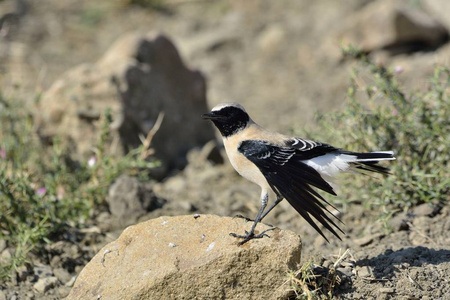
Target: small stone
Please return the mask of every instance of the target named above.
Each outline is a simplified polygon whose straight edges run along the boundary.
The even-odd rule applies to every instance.
[[[61,267],[63,262],[62,261],[62,257],[60,255],[56,255],[51,258],[50,263],[51,268],[55,269],[56,268]]]
[[[408,217],[406,212],[402,212],[392,217],[389,221],[389,225],[396,231],[401,231],[408,230],[409,228],[408,221]]]
[[[7,299],[5,294],[1,289],[0,291],[0,300],[6,300]]]
[[[368,277],[372,277],[372,272],[370,268],[371,267],[365,266],[361,267],[357,267],[357,272],[358,276],[364,278]]]
[[[101,214],[100,212],[96,218],[97,222],[100,223],[104,223],[108,222],[111,218],[111,214],[107,212],[101,212]]]
[[[341,264],[343,267],[354,268],[355,268],[356,264],[356,262],[352,260],[350,261],[345,261],[341,262]]]
[[[49,289],[53,288],[58,281],[59,280],[55,277],[51,276],[51,277],[42,278],[37,281],[33,286],[34,289],[40,293],[44,293],[48,291]]]
[[[394,288],[390,288],[386,287],[384,288],[380,288],[379,291],[380,293],[391,294],[389,293],[394,293],[395,291],[395,289]]]
[[[57,289],[56,293],[60,298],[61,299],[67,297],[70,292],[71,288],[66,286],[61,286]]]
[[[166,190],[175,193],[180,193],[186,190],[187,184],[187,182],[185,178],[179,176],[175,176],[168,179],[164,182],[164,186]]]
[[[195,211],[195,208],[193,204],[188,201],[182,200],[178,201],[177,202],[177,203],[180,209],[187,212],[191,212]]]
[[[344,275],[348,277],[352,277],[352,272],[351,268],[337,268],[336,270]]]
[[[70,281],[72,277],[68,271],[63,268],[57,268],[53,270],[53,274],[64,284],[65,284],[69,281]]]
[[[334,264],[333,262],[329,260],[325,260],[323,263],[323,266],[327,268],[331,268]]]
[[[72,287],[74,284],[77,278],[77,276],[73,276],[65,285],[67,287]]]
[[[78,274],[83,270],[83,266],[79,265],[78,264],[75,268],[74,273]]]
[[[429,203],[425,203],[416,207],[412,210],[412,214],[416,216],[429,216],[433,214],[434,209]]]
[[[16,270],[17,275],[17,279],[20,281],[25,281],[28,275],[28,271],[26,266],[22,265],[23,266],[19,266]]]
[[[384,234],[378,233],[376,234],[374,234],[362,237],[363,238],[355,239],[354,241],[358,246],[362,247],[366,246],[370,244],[375,240],[380,238],[384,236]]]
[[[151,186],[142,183],[136,178],[126,175],[122,175],[114,181],[109,188],[106,200],[109,206],[109,209],[113,216],[117,217],[119,223],[125,224],[127,225],[135,223],[139,217],[143,216],[145,213],[160,207],[164,204],[165,200],[159,198],[154,194]]]
[[[1,252],[6,249],[7,245],[6,241],[2,239],[0,239],[0,252]]]
[[[1,253],[0,257],[0,261],[7,261],[12,257],[10,249],[4,249]]]
[[[34,269],[33,267],[34,275],[35,275],[40,278],[49,277],[50,277],[53,275],[51,267],[47,265],[41,264],[35,264]]]

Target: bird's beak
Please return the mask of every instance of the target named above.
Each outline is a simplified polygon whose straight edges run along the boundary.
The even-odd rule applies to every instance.
[[[202,115],[202,118],[206,120],[217,120],[222,119],[225,117],[216,114],[213,112],[209,112],[211,113],[206,113]]]

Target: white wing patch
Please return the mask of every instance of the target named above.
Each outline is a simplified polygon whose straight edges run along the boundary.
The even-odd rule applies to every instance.
[[[342,172],[348,171],[350,166],[349,163],[357,160],[356,156],[352,155],[343,154],[335,153],[331,153],[324,155],[307,160],[303,161],[308,165],[313,168],[317,171],[322,175],[329,177],[333,177],[339,173]]]

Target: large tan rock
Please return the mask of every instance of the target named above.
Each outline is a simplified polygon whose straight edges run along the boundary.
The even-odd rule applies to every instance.
[[[96,64],[83,64],[65,73],[43,94],[36,111],[37,129],[40,135],[48,139],[54,136],[62,136],[73,142],[73,152],[85,157],[93,155],[93,147],[98,139],[100,128],[100,118],[107,108],[113,109],[113,146],[105,149],[121,153],[141,145],[140,135],[145,136],[155,125],[159,112],[165,114],[161,127],[154,136],[151,147],[155,149],[157,157],[168,167],[183,167],[186,161],[185,154],[192,148],[201,146],[208,141],[215,138],[212,126],[206,125],[200,115],[209,110],[206,101],[206,82],[204,77],[198,70],[192,70],[185,66],[175,46],[169,38],[156,32],[150,32],[146,34],[136,33],[126,34],[117,40]]]
[[[428,12],[436,18],[439,22],[443,24],[450,33],[450,1],[446,0],[422,0],[420,3],[423,8]]]
[[[301,242],[299,236],[291,232],[278,229],[269,232],[270,238],[256,239],[238,247],[238,239],[228,236],[230,232],[242,233],[250,228],[252,223],[239,218],[221,217],[210,215],[190,216],[161,217],[127,228],[117,240],[105,246],[82,271],[67,299],[275,299],[285,297],[289,287],[285,284],[288,271],[295,269],[300,260],[301,250]],[[263,230],[270,227],[260,223],[256,229]]]
[[[353,16],[347,20],[343,31],[339,33],[337,38],[345,45],[351,44],[369,52],[379,50],[388,50],[394,53],[416,51],[422,48],[431,48],[438,47],[447,40],[448,33],[444,26],[439,23],[435,18],[424,11],[413,7],[399,1],[382,0],[375,1],[367,5]]]

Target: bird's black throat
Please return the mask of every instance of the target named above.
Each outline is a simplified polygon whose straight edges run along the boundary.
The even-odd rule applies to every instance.
[[[215,120],[213,120],[213,122],[220,132],[223,137],[228,137],[236,133],[245,128],[248,122],[240,121],[239,121],[232,123],[228,123]]]

